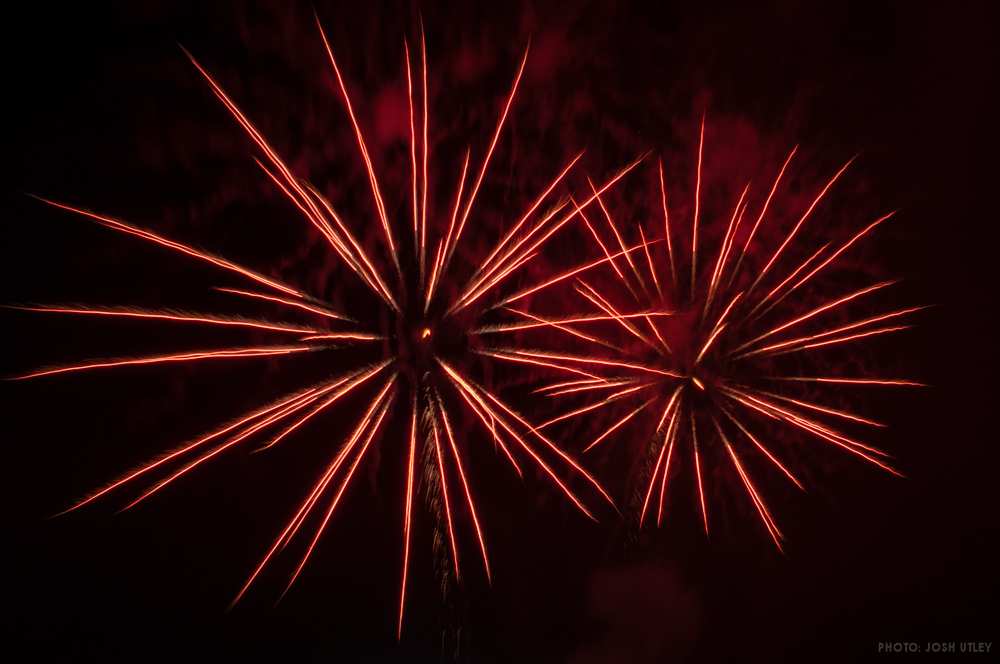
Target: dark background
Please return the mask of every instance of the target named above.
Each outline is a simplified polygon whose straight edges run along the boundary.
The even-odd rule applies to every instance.
[[[876,656],[879,641],[993,641],[996,646],[996,348],[992,311],[995,264],[995,18],[984,3],[840,3],[817,6],[770,2],[747,9],[686,3],[422,7],[431,49],[435,109],[442,130],[486,132],[523,44],[532,37],[532,59],[512,128],[516,151],[568,155],[585,146],[595,172],[608,172],[644,147],[687,147],[702,108],[723,125],[745,124],[779,153],[800,141],[823,172],[861,151],[856,190],[877,209],[901,208],[900,220],[877,242],[879,263],[904,279],[906,300],[937,304],[906,339],[883,346],[888,362],[932,387],[881,398],[879,414],[893,425],[883,440],[909,478],[895,481],[845,462],[806,497],[776,508],[790,540],[784,558],[734,514],[713,543],[701,540],[693,516],[638,544],[608,515],[602,528],[587,524],[538,483],[488,482],[484,508],[496,578],[489,592],[480,581],[442,603],[428,554],[416,553],[404,641],[393,640],[399,540],[394,479],[367,475],[293,593],[272,609],[282,576],[276,572],[232,614],[223,609],[312,476],[313,459],[232,454],[133,512],[115,516],[115,501],[61,519],[45,519],[101,481],[246,408],[247,396],[297,384],[268,364],[4,383],[4,504],[11,559],[4,567],[5,642],[16,660],[272,659],[370,661],[847,661]],[[338,162],[356,162],[355,152],[342,152],[346,121],[333,93],[308,6],[155,3],[41,7],[6,22],[10,194],[2,216],[4,301],[205,307],[204,286],[218,285],[217,274],[30,201],[28,191],[112,212],[286,275],[298,261],[316,261],[293,219],[253,169],[250,146],[179,53],[178,41],[206,62],[296,165],[320,181],[338,181]],[[322,3],[317,7],[348,74],[392,141],[402,35],[413,35],[414,6]],[[6,311],[8,374],[52,362],[177,348],[176,330],[84,320],[51,320]],[[300,361],[294,373],[316,370]]]

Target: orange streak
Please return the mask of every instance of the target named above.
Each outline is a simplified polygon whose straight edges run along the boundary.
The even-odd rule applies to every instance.
[[[412,411],[407,472],[407,486],[404,511],[404,547],[397,633],[397,639],[401,638],[402,627],[405,603],[405,595],[408,571],[410,544],[411,518],[414,483],[414,469],[416,453],[417,405],[417,398],[414,394]]]
[[[622,282],[635,297],[635,293],[631,285],[627,280],[610,253],[600,236],[591,224],[585,212],[581,210],[580,215],[583,220],[585,225],[609,262],[614,271]],[[571,196],[571,201],[575,206],[577,202]]]
[[[709,534],[709,529],[706,505],[704,494],[698,449],[698,445],[694,412],[692,410],[690,417],[692,432],[693,454],[694,458],[699,498],[702,513],[705,532],[707,537]]]
[[[805,269],[828,248],[830,243],[825,243],[799,265],[780,283],[759,301],[751,310],[744,320],[748,321],[754,318],[758,318],[764,315],[779,303],[789,293],[786,293],[772,302],[769,306],[761,310],[764,305],[789,282],[795,278],[801,271]]]
[[[851,238],[830,256],[792,286],[788,290],[783,296],[783,298],[807,282],[819,272],[830,264],[856,242],[867,234],[876,227],[886,220],[894,216],[895,210],[874,221]]]
[[[665,235],[673,285],[676,287],[677,283],[677,275],[672,247],[666,189],[664,181],[662,159],[658,160],[659,174],[659,178],[661,194],[661,201],[664,218]]]
[[[450,546],[452,552],[454,569],[456,577],[456,581],[460,579],[459,556],[455,538],[452,514],[443,457],[441,451],[438,428],[432,411],[431,423],[432,427],[432,436],[439,473],[441,485],[441,492],[444,499],[445,510]]]
[[[783,551],[780,540],[783,537],[773,520],[765,504],[758,494],[734,451],[719,427],[719,432],[725,446],[740,476],[742,481],[756,508],[763,522],[779,551]],[[716,426],[719,426],[716,421]]]
[[[416,144],[416,135],[413,100],[413,91],[410,54],[407,40],[404,38],[404,52],[409,110],[411,179],[414,246],[421,266],[421,275],[423,271],[423,257],[421,253],[419,219],[417,171]]]
[[[791,327],[832,309],[847,303],[862,296],[894,284],[897,281],[884,281],[874,285],[866,287],[820,306],[804,314],[776,327],[744,344],[735,349],[734,353],[744,349],[764,339],[779,333]]]
[[[748,249],[765,215],[771,201],[784,174],[786,169],[796,152],[799,146],[795,146],[788,155],[775,179],[758,217],[753,226],[744,244],[731,277],[731,280],[735,278]]]
[[[343,385],[340,389],[308,413],[261,447],[258,451],[272,447],[313,417],[356,388],[378,373],[388,365],[390,361],[385,361],[368,370],[343,378],[315,395],[316,398]]]
[[[86,308],[67,308],[51,306],[10,306],[9,308],[25,311],[75,314],[162,320],[211,324],[215,325],[245,327],[273,331],[299,333],[315,333],[320,331],[313,328],[301,327],[289,324],[224,318],[207,315],[189,315],[139,310],[106,309]]]
[[[681,376],[675,372],[666,371],[642,365],[600,359],[592,357],[576,356],[535,351],[529,351],[516,349],[511,352],[517,355],[538,358],[569,361],[604,366],[637,370],[664,376],[678,378]]]
[[[357,468],[365,454],[388,410],[389,404],[387,400],[383,405],[362,446],[343,479],[321,523],[317,529],[306,551],[283,592],[282,597],[287,593],[295,582],[311,556],[318,542],[346,489],[349,485]],[[385,396],[383,391],[380,397]]]
[[[621,390],[610,395],[598,402],[584,406],[558,416],[553,417],[534,428],[540,430],[548,427],[559,422],[599,408],[608,405],[614,401],[626,395],[646,388],[652,385],[648,383]]]
[[[652,279],[656,288],[658,296],[662,299],[663,295],[663,291],[656,273],[646,239],[642,225],[637,222],[637,226],[640,236],[650,273]]]
[[[604,263],[609,262],[609,258],[602,258],[573,269],[535,286],[529,288],[516,293],[495,305],[497,307],[503,306],[519,300],[538,291],[593,268]],[[641,249],[644,245],[639,245],[630,248],[626,251],[631,252]],[[626,252],[620,252],[611,256],[612,260]],[[660,242],[659,240],[654,240],[646,244],[651,245]]]
[[[879,335],[910,329],[911,326],[895,326],[889,327],[877,328],[873,330],[837,338],[803,345],[794,349],[795,351],[804,350],[838,344]],[[794,352],[791,350],[785,352]]]
[[[483,262],[477,272],[476,286],[471,286],[466,289],[467,293],[473,291],[515,253],[526,242],[545,225],[544,224],[554,215],[551,214],[533,228],[504,253],[502,257],[493,262],[496,257],[561,181],[582,156],[582,151],[572,159],[541,194],[537,198],[516,224],[506,234]],[[492,264],[491,268],[487,270],[487,266]]]
[[[454,229],[466,178],[470,155],[468,148],[465,155],[457,189],[451,218],[448,230],[443,241],[439,245],[438,253],[425,300],[425,313],[428,309],[434,290],[443,268],[445,258],[451,251],[449,247]]]
[[[653,398],[649,400],[610,426],[606,431],[596,438],[582,450],[587,453],[596,445],[616,431],[635,416],[649,404],[653,403]]]
[[[314,387],[283,399],[271,405],[253,412],[220,429],[214,431],[187,445],[173,451],[155,461],[140,467],[94,493],[59,514],[63,514],[81,508],[113,490],[150,471],[216,438],[294,401],[297,401],[314,392],[318,389]]]
[[[679,406],[671,418],[666,434],[667,454],[660,486],[660,494],[658,503],[657,522],[658,527],[662,524],[663,514],[669,474],[670,463],[678,429],[677,424],[679,420]]]
[[[648,338],[643,335],[632,325],[622,318],[621,314],[612,306],[608,300],[601,295],[587,283],[581,279],[577,281],[590,293],[584,291],[577,287],[577,291],[596,306],[610,316],[623,327],[641,341],[652,348],[658,350],[654,344]]]
[[[876,316],[822,332],[777,343],[745,353],[737,357],[746,357],[778,350],[799,344],[820,339],[861,327],[901,316],[921,310],[926,307],[913,307]]]
[[[717,260],[710,280],[708,297],[706,304],[706,311],[714,296],[715,290],[724,270],[725,262],[728,256],[728,251],[731,239],[734,237],[739,222],[742,218],[743,202],[749,190],[750,183],[748,181],[735,206],[721,246]]]
[[[305,303],[260,293],[227,288],[220,287],[216,287],[215,290],[232,294],[274,302],[297,308],[330,318],[339,320],[352,321],[345,316],[334,311]]]
[[[157,356],[123,360],[114,360],[78,365],[74,365],[38,371],[14,377],[9,380],[21,380],[56,374],[100,368],[106,368],[122,366],[191,361],[203,359],[216,359],[242,357],[254,357],[278,355],[314,350],[312,346],[289,346],[283,347],[234,349],[214,351],[205,351],[180,354]]]
[[[234,264],[224,259],[212,256],[143,229],[127,224],[122,221],[40,197],[33,196],[38,200],[52,206],[90,218],[110,228],[142,238],[192,257],[200,259],[222,268],[238,273],[260,283],[290,295],[302,298],[307,297],[304,293]]]
[[[124,507],[119,511],[126,511],[136,506],[203,463],[213,458],[247,438],[258,431],[302,409],[315,400],[316,395],[304,395],[263,420],[249,427],[241,433],[185,465],[180,469],[159,482]]]
[[[656,484],[660,466],[663,462],[664,456],[667,450],[669,439],[666,434],[670,433],[670,425],[664,436],[664,442],[661,447],[659,456],[650,477],[649,484],[644,501],[640,516],[639,526],[641,527],[644,522],[652,492]],[[670,412],[677,396],[680,391],[680,387],[678,387],[668,402],[659,426],[658,425],[657,432],[661,428],[663,423]]]
[[[786,396],[769,392],[762,391],[762,393],[774,398],[794,404],[807,409],[863,424],[880,428],[884,428],[888,425],[876,421],[859,416],[849,412],[823,406],[815,403],[799,400]]]
[[[760,272],[748,291],[752,291],[760,282],[775,263],[780,255],[788,245],[812,212],[828,191],[856,158],[856,155],[846,162],[829,181],[813,201],[765,266]]]
[[[846,378],[822,377],[809,377],[796,376],[792,377],[778,377],[777,380],[798,381],[803,381],[836,384],[867,385],[886,386],[901,386],[926,387],[927,385],[923,383],[906,380],[892,379],[868,379]]]
[[[480,419],[486,428],[491,432],[495,446],[498,446],[504,453],[519,476],[523,479],[523,472],[507,446],[502,439],[497,433],[495,425],[495,420],[492,414],[484,413],[476,403],[465,392],[458,390],[459,394],[465,402],[469,405],[471,409]]]
[[[306,517],[336,472],[339,468],[359,437],[364,425],[370,420],[370,415],[374,411],[374,407],[369,410],[352,437],[348,440],[320,478],[309,495],[291,520],[237,594],[230,604],[230,608],[236,605],[244,595],[276,552],[294,533],[298,526]]]
[[[594,374],[589,373],[582,370],[556,363],[548,362],[493,351],[479,350],[476,352],[482,355],[517,363],[529,364],[551,368],[566,372],[571,373],[604,382],[605,379]]]
[[[456,245],[461,236],[472,207],[488,168],[489,164],[500,136],[520,82],[527,61],[530,45],[525,48],[524,54],[510,92],[499,120],[479,173],[476,179],[467,202],[464,208],[458,227],[455,238]],[[446,266],[452,253],[449,253],[445,261]]]
[[[438,406],[455,463],[457,467],[469,510],[477,536],[484,564],[485,571],[488,579],[492,578],[485,540],[480,525],[474,502],[451,426],[440,396],[435,390]]]
[[[701,176],[704,138],[705,116],[703,112],[700,130],[696,176],[695,198],[692,231],[692,249],[691,272],[691,295],[693,300],[696,286],[696,274],[698,227],[700,204]]]
[[[429,119],[428,104],[427,56],[426,51],[426,43],[422,20],[421,21],[421,55],[423,92],[422,96],[423,106],[423,120],[422,163],[423,179],[421,209],[421,216],[422,220],[420,241],[421,247],[421,276],[423,275],[424,255],[426,251],[427,211],[427,193],[429,185],[428,172],[428,155],[429,151],[428,130]]]
[[[625,251],[626,247],[614,221],[608,209],[601,198],[592,181],[588,177],[588,184],[595,197],[608,225],[611,229],[621,250]],[[648,297],[649,293],[646,290],[646,285],[629,253],[625,252],[624,256],[643,290]]]
[[[374,266],[364,250],[354,237],[328,201],[314,188],[310,187],[312,193],[335,222],[375,281],[377,285],[372,285],[372,289],[377,293],[394,309],[398,312],[399,308],[386,284],[378,271]]]
[[[554,482],[578,509],[591,519],[597,520],[569,488],[540,457],[535,450],[522,439],[513,428],[490,407],[463,378],[439,358],[438,363],[442,366],[453,382],[475,400],[483,410],[496,420],[521,447],[528,453],[539,466]],[[524,420],[487,391],[482,390],[485,395],[509,415],[528,428],[553,451],[584,477],[589,482],[613,505],[614,504],[606,492],[594,478],[544,436],[535,430]]]
[[[538,328],[559,324],[560,325],[615,320],[615,316],[603,315],[589,315],[587,316],[577,316],[561,319],[547,319],[536,317],[539,322],[535,323],[521,323],[507,324],[490,327],[486,327],[475,330],[476,334],[513,332],[518,330]],[[627,314],[619,314],[624,319],[672,316],[674,312],[654,311]],[[508,311],[529,318],[534,316],[523,311],[509,307],[504,307]]]
[[[339,68],[317,14],[316,23],[337,80],[356,138],[363,159],[365,163],[374,200],[391,255],[397,268],[399,267],[398,257],[387,217],[385,206],[382,198],[372,162],[369,156],[363,135],[354,113],[351,101]]]
[[[798,479],[761,443],[750,432],[727,408],[721,407],[722,411],[760,451],[784,474],[800,489],[804,491],[804,487]]]

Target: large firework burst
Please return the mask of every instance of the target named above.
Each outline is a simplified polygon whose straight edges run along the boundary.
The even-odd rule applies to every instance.
[[[243,300],[263,301],[282,310],[307,314],[314,322],[303,324],[170,311],[70,306],[18,307],[32,311],[244,328],[284,337],[292,342],[97,361],[43,369],[18,377],[24,379],[105,368],[232,358],[275,357],[349,348],[358,368],[285,395],[133,470],[68,508],[72,511],[134,483],[158,477],[126,507],[145,500],[213,458],[255,437],[268,436],[260,449],[273,447],[351,393],[373,393],[355,426],[233,600],[237,603],[267,566],[308,522],[316,525],[286,588],[286,593],[305,566],[358,469],[396,405],[409,433],[401,449],[406,481],[402,525],[403,544],[398,626],[401,633],[406,594],[414,500],[420,484],[438,495],[455,578],[460,574],[455,515],[466,513],[487,577],[491,574],[486,541],[464,460],[468,443],[457,436],[452,416],[453,403],[467,408],[519,475],[524,461],[535,465],[584,515],[594,517],[563,475],[575,475],[611,503],[603,487],[548,437],[486,387],[472,379],[463,367],[471,357],[495,354],[477,344],[478,334],[503,282],[536,257],[543,244],[639,163],[627,165],[578,203],[565,199],[547,203],[581,156],[571,159],[548,183],[465,283],[457,281],[451,260],[466,229],[513,102],[528,56],[527,48],[479,166],[472,166],[469,149],[455,180],[451,208],[434,223],[428,210],[429,112],[426,47],[422,31],[419,42],[419,76],[415,76],[409,44],[403,41],[409,104],[409,185],[406,221],[392,220],[346,83],[318,18],[317,25],[365,168],[383,249],[378,255],[363,246],[348,223],[318,189],[298,177],[215,79],[188,53],[191,62],[262,154],[257,163],[285,198],[294,205],[377,302],[378,317],[358,320],[302,289],[119,219],[48,199],[44,202],[235,274],[254,284],[252,289],[228,287],[219,290]],[[520,292],[535,291],[582,273],[610,259],[601,259]]]
[[[745,454],[758,454],[800,490],[804,484],[766,444],[746,415],[761,417],[805,433],[895,475],[901,474],[889,464],[887,453],[848,434],[825,420],[870,427],[884,427],[877,421],[803,397],[787,388],[798,385],[867,386],[920,386],[911,380],[839,375],[790,375],[775,358],[816,352],[908,329],[901,320],[922,307],[905,307],[859,317],[849,313],[864,297],[895,284],[886,280],[832,297],[804,310],[802,304],[816,298],[810,287],[847,251],[895,213],[881,215],[839,244],[825,243],[800,262],[788,257],[801,230],[854,159],[843,165],[818,192],[775,248],[763,247],[761,228],[768,222],[768,211],[798,148],[788,154],[754,213],[749,211],[749,183],[742,190],[726,219],[717,252],[707,256],[703,240],[702,166],[705,120],[700,125],[691,219],[683,230],[670,215],[662,160],[657,166],[657,197],[663,241],[654,248],[641,221],[635,224],[642,252],[627,251],[622,228],[595,187],[600,218],[581,213],[588,233],[601,253],[615,288],[609,291],[588,278],[576,277],[574,288],[591,310],[561,318],[534,316],[532,321],[492,327],[490,333],[501,334],[534,328],[560,331],[586,343],[588,350],[581,353],[510,349],[494,356],[514,362],[547,362],[574,377],[549,384],[537,390],[551,397],[599,395],[597,399],[541,423],[539,429],[633,402],[583,448],[585,452],[605,443],[640,414],[649,417],[647,430],[656,430],[643,454],[645,482],[635,504],[640,528],[653,510],[660,525],[670,478],[685,463],[692,472],[704,531],[710,533],[705,468],[731,467],[775,544],[781,549],[782,534],[749,472]],[[616,327],[624,342],[583,327],[600,321]],[[840,322],[822,323],[838,313]]]

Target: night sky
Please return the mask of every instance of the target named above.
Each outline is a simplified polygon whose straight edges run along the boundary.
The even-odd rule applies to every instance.
[[[856,273],[903,280],[880,309],[929,303],[912,330],[857,351],[852,363],[928,383],[918,390],[857,392],[850,401],[892,425],[872,436],[908,477],[896,479],[821,445],[800,457],[810,491],[802,495],[768,480],[763,486],[788,542],[779,555],[746,502],[723,495],[707,540],[690,496],[680,497],[664,529],[641,532],[608,509],[589,523],[536,473],[519,481],[490,449],[471,458],[494,570],[492,587],[481,576],[472,539],[463,542],[464,583],[442,595],[430,521],[420,497],[404,638],[394,639],[399,577],[403,417],[389,427],[376,463],[365,468],[295,588],[275,607],[290,567],[273,568],[233,612],[225,608],[313,481],[326,450],[350,428],[362,400],[271,454],[227,453],[134,510],[117,515],[129,492],[62,517],[48,518],[115,475],[285,391],[344,369],[344,359],[226,362],[2,382],[7,552],[3,586],[5,642],[17,661],[424,661],[499,662],[850,661],[877,658],[879,641],[992,641],[997,648],[996,335],[994,324],[996,99],[996,19],[987,3],[841,2],[818,7],[779,1],[749,8],[671,2],[626,6],[603,2],[439,5],[317,2],[316,7],[347,76],[394,214],[405,216],[408,177],[402,43],[426,24],[432,95],[433,176],[444,179],[431,206],[443,210],[467,141],[481,152],[528,40],[532,49],[505,139],[501,141],[460,264],[473,264],[532,193],[581,148],[585,171],[603,179],[646,149],[664,157],[676,192],[678,220],[687,214],[698,122],[705,111],[709,212],[723,210],[748,177],[762,190],[791,146],[800,145],[802,169],[783,204],[791,215],[846,159],[861,154],[807,239],[838,236],[891,209],[899,214],[851,261]],[[308,3],[97,3],[33,8],[6,21],[9,193],[4,198],[2,303],[70,303],[241,312],[210,287],[246,283],[35,201],[31,193],[113,214],[330,294],[336,304],[369,314],[347,276],[253,164],[254,149],[177,47],[180,43],[213,72],[293,166],[357,219],[373,219],[363,172]],[[5,311],[0,312],[9,335],[0,371],[11,376],[45,365],[261,341],[241,333]],[[624,453],[585,461],[618,498],[633,490]],[[529,413],[528,388],[545,376],[502,367],[489,378]],[[654,181],[647,164],[613,199],[618,208],[641,216]],[[542,264],[567,267],[580,260],[584,237],[573,230],[549,247]],[[361,232],[366,243],[379,242],[374,221]]]

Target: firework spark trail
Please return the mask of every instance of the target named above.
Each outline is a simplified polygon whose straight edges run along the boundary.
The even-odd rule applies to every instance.
[[[321,334],[319,329],[284,323],[276,323],[245,319],[232,319],[202,314],[190,314],[168,311],[156,311],[136,309],[101,309],[90,307],[82,308],[50,306],[8,306],[4,307],[23,311],[130,318],[200,323],[212,325],[245,327],[271,331],[308,334]]]
[[[255,292],[229,288],[217,287],[218,291],[250,298],[263,300],[286,305],[291,307],[298,308],[322,316],[338,320],[350,322],[357,322],[334,311],[302,302]]]
[[[530,202],[521,218],[500,239],[462,287],[441,289],[488,172],[524,73],[529,52],[526,48],[481,161],[470,175],[470,150],[466,149],[446,230],[437,237],[428,217],[429,167],[429,94],[426,40],[421,23],[419,84],[414,75],[410,41],[403,44],[410,127],[408,200],[411,208],[402,229],[412,223],[414,255],[402,254],[371,153],[342,70],[317,15],[316,21],[324,52],[330,63],[367,178],[384,246],[399,278],[390,286],[379,268],[385,262],[368,253],[344,218],[318,189],[297,175],[211,74],[188,51],[183,51],[213,93],[262,155],[253,159],[282,196],[324,238],[334,254],[389,311],[398,332],[376,334],[377,325],[352,319],[318,297],[223,259],[118,220],[45,199],[39,200],[134,236],[238,274],[276,293],[217,287],[220,292],[304,312],[322,318],[324,325],[276,322],[169,311],[88,307],[30,307],[36,311],[249,328],[257,332],[297,334],[301,345],[244,347],[88,363],[38,371],[17,378],[136,364],[155,364],[217,358],[271,356],[339,348],[338,342],[384,341],[368,348],[382,357],[345,375],[290,394],[130,472],[69,508],[76,509],[159,470],[169,472],[125,508],[135,505],[228,450],[271,428],[270,437],[253,451],[270,449],[324,414],[345,395],[374,388],[366,384],[385,371],[390,373],[358,422],[233,600],[234,606],[314,515],[319,521],[281,596],[287,593],[310,560],[333,515],[397,401],[397,383],[411,390],[410,434],[405,455],[406,481],[402,520],[402,568],[396,637],[402,633],[414,524],[414,494],[429,479],[416,476],[419,449],[431,450],[437,465],[456,580],[460,578],[457,517],[461,511],[471,521],[488,582],[493,580],[485,537],[463,455],[437,384],[453,385],[459,399],[490,433],[494,444],[523,478],[515,452],[526,454],[559,491],[589,519],[597,519],[562,474],[583,480],[616,510],[611,497],[590,473],[490,390],[458,372],[441,354],[435,328],[455,313],[480,303],[459,321],[448,320],[472,340],[490,332],[516,330],[516,324],[487,326],[481,317],[529,294],[524,291],[486,306],[480,302],[535,257],[556,233],[606,194],[644,159],[644,154],[613,173],[578,203],[568,194],[551,203],[584,153],[575,154]],[[606,380],[576,367],[588,364],[581,357],[549,358],[517,355],[519,348],[496,353],[470,343],[471,353],[519,361],[585,376],[617,390],[612,399],[646,387],[636,380]],[[577,332],[563,322],[547,320],[524,310],[506,307],[508,314],[600,344],[599,336]],[[533,292],[601,265],[600,261],[573,268],[569,274],[531,288]],[[652,326],[652,318],[669,314],[652,307],[644,312],[617,316],[623,322],[639,315]],[[631,253],[642,249],[653,268],[646,241],[608,258],[622,258],[634,265]],[[625,363],[617,368],[664,375],[662,370]],[[614,316],[589,316],[571,324],[597,322]],[[451,302],[434,303],[437,292],[447,292]],[[430,424],[429,431],[418,431],[418,418]],[[330,319],[345,324],[344,329],[329,329]],[[546,458],[552,456],[563,469],[560,474]],[[411,349],[407,327],[420,345]],[[404,373],[415,380],[398,381]]]
[[[146,230],[128,224],[119,220],[41,197],[33,196],[37,200],[57,208],[90,218],[109,228],[133,235],[210,263],[222,268],[235,272],[259,283],[289,295],[304,298],[305,294],[291,287],[242,267],[224,259],[199,251],[189,246],[171,240]]]
[[[226,349],[144,357],[140,358],[111,360],[66,366],[32,372],[10,378],[10,380],[22,380],[51,375],[102,368],[110,368],[126,366],[184,362],[206,359],[221,359],[255,357],[282,355],[315,350],[315,346],[275,346]]]
[[[591,341],[588,352],[508,350],[497,357],[509,361],[544,361],[562,364],[558,369],[587,368],[586,379],[557,382],[536,391],[551,397],[587,395],[591,398],[546,423],[555,424],[582,413],[607,412],[610,419],[586,450],[644,419],[637,416],[649,407],[649,389],[668,396],[650,445],[650,464],[637,524],[643,526],[658,487],[657,525],[661,523],[671,461],[680,442],[690,443],[696,498],[706,536],[709,532],[706,474],[715,478],[714,464],[725,462],[738,479],[779,551],[783,537],[754,480],[750,477],[741,447],[765,459],[800,490],[806,489],[796,475],[728,405],[833,445],[894,475],[902,475],[884,461],[888,454],[833,428],[816,418],[835,418],[848,425],[885,428],[881,422],[801,397],[751,386],[761,381],[895,386],[922,385],[906,379],[775,376],[772,367],[756,363],[786,353],[835,347],[908,329],[908,324],[891,324],[925,307],[901,308],[866,317],[849,316],[846,311],[866,296],[897,282],[883,281],[823,302],[805,313],[797,311],[761,330],[759,319],[831,268],[842,255],[895,213],[884,214],[836,245],[825,243],[802,262],[786,267],[794,240],[854,159],[849,160],[830,177],[750,277],[740,278],[740,270],[752,262],[759,246],[760,231],[798,147],[793,148],[784,160],[744,240],[741,229],[748,207],[749,184],[742,186],[719,241],[718,253],[698,277],[698,258],[705,222],[702,203],[705,118],[699,128],[690,234],[691,303],[678,307],[678,258],[671,236],[677,229],[676,219],[670,217],[662,162],[656,163],[663,220],[666,266],[658,271],[648,246],[656,241],[641,223],[637,228],[655,294],[628,259],[637,287],[616,260],[634,251],[625,249],[628,239],[616,225],[609,203],[599,199],[612,238],[609,243],[582,212],[585,227],[602,257],[515,294],[504,305],[576,276],[581,271],[600,268],[637,302],[640,313],[615,306],[611,297],[577,278],[576,289],[593,309],[556,317],[536,314],[542,320],[562,323],[593,318],[594,327],[611,326],[632,343],[600,353]],[[645,320],[657,341],[686,340],[680,352],[654,342],[629,321],[670,303],[670,332],[664,339],[650,317]],[[630,390],[612,401],[615,405],[637,400],[615,415],[603,390],[620,390],[627,380],[641,385],[642,391]],[[819,322],[823,314],[839,314],[849,321],[835,324]],[[740,432],[731,439],[719,419]],[[769,276],[764,296],[751,297]],[[608,247],[618,244],[623,250],[614,256]],[[597,333],[592,334],[613,343],[615,338]]]

